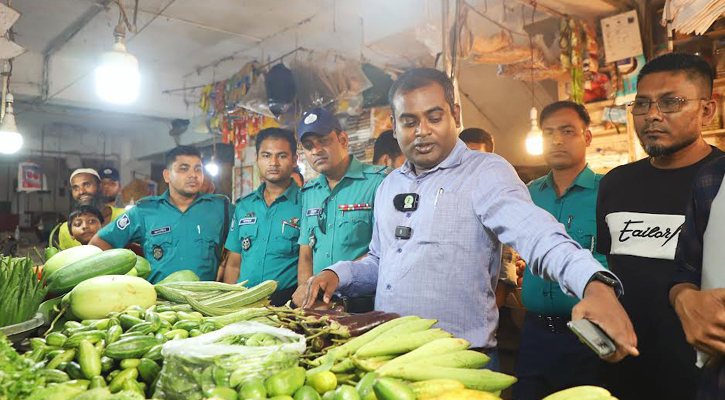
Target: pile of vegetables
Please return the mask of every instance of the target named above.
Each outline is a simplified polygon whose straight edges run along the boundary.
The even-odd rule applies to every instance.
[[[225,327],[218,331],[190,339],[164,345],[164,364],[154,396],[170,400],[200,400],[208,396],[213,389],[229,390],[237,387],[246,380],[254,378],[264,379],[278,372],[296,366],[300,354],[305,350],[305,342],[303,337],[287,330],[275,328],[252,322],[242,322]]]
[[[30,257],[18,258],[0,256],[0,327],[21,323],[34,317],[40,305],[46,294],[47,290],[44,286],[44,281],[39,279],[32,261]]]
[[[337,375],[338,379],[351,383],[359,383],[358,378],[367,373],[374,373],[378,376],[401,379],[414,382],[443,379],[454,380],[464,385],[466,389],[496,393],[509,387],[517,380],[513,376],[481,369],[490,359],[484,354],[469,350],[470,343],[462,339],[453,338],[451,334],[440,329],[430,329],[438,321],[412,316],[408,316],[391,320],[329,351],[326,355],[314,360],[311,365],[328,368]]]
[[[199,312],[175,311],[173,307],[153,305],[147,309],[134,304],[121,312],[111,312],[103,319],[88,319],[80,322],[70,321],[46,335],[44,339],[36,338],[30,339],[31,351],[25,356],[43,366],[39,374],[48,382],[62,383],[74,380],[91,389],[107,387],[110,392],[130,391],[138,393],[144,398],[153,393],[153,386],[160,371],[162,359],[161,351],[163,343],[197,336],[219,329],[219,325],[205,320]]]
[[[12,348],[11,344],[7,338],[0,334],[0,399],[24,399],[46,383],[40,375],[36,374],[37,369],[32,361],[21,356]]]

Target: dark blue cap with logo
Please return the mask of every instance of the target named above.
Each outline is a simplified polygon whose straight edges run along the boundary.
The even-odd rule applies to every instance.
[[[317,107],[303,113],[297,125],[297,139],[301,140],[306,133],[313,133],[321,135],[325,135],[330,134],[334,129],[342,130],[341,126],[337,118],[329,111],[321,107]]]
[[[112,167],[104,167],[99,170],[99,175],[101,179],[108,178],[112,179],[113,180],[120,181],[120,174],[118,170]]]

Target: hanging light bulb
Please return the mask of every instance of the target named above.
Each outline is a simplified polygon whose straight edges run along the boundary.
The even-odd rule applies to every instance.
[[[125,27],[121,21],[114,30],[114,36],[116,41],[111,51],[103,53],[100,58],[99,63],[95,70],[95,82],[97,95],[103,100],[111,103],[120,104],[127,104],[136,100],[139,94],[140,80],[140,75],[138,65],[138,60],[132,55],[127,52],[126,47],[123,41],[125,37]]]
[[[23,146],[23,136],[18,132],[13,111],[12,104],[14,100],[12,94],[7,93],[5,101],[7,103],[5,115],[0,125],[0,153],[7,154],[14,154]]]
[[[543,134],[541,130],[538,125],[538,116],[537,109],[533,106],[530,112],[531,124],[531,128],[526,137],[526,148],[528,153],[532,155],[541,155],[543,152]]]
[[[214,159],[210,162],[210,163],[205,165],[205,168],[207,171],[211,176],[215,176],[217,175],[219,171],[219,167],[216,163]]]

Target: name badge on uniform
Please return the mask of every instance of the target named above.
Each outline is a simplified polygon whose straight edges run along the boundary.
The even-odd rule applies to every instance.
[[[167,233],[169,233],[171,229],[170,230],[170,226],[166,226],[164,227],[163,227],[151,230],[150,234],[151,236],[155,236]]]
[[[317,216],[321,214],[321,208],[313,208],[307,210],[306,214],[308,217]]]
[[[257,219],[256,217],[252,217],[250,218],[246,218],[240,219],[239,226],[256,224],[257,223]]]

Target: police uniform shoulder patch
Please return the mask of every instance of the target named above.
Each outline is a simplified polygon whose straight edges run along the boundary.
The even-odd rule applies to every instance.
[[[130,223],[130,218],[129,218],[127,213],[126,213],[116,220],[116,222],[117,228],[121,230],[125,230],[128,226]]]
[[[246,237],[244,238],[243,238],[241,243],[243,251],[248,251],[251,247],[252,243],[250,237]]]

